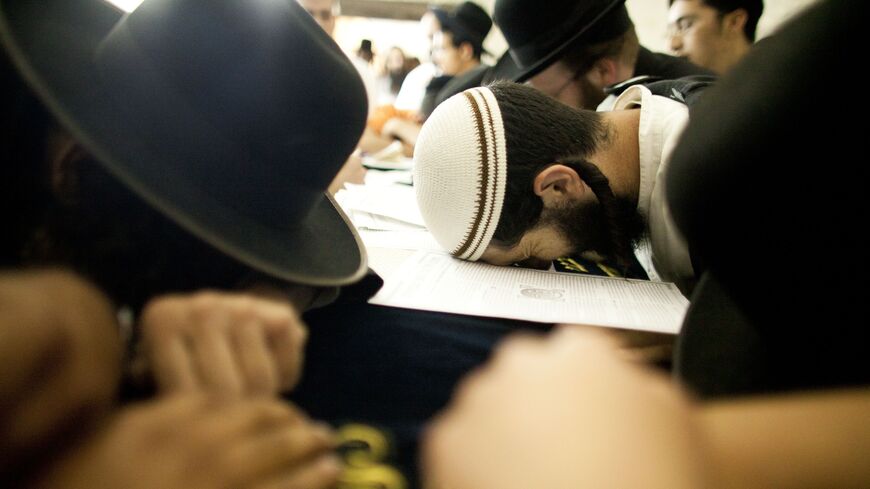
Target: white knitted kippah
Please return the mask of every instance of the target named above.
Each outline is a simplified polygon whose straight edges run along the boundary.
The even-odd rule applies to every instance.
[[[421,214],[429,230],[441,246],[458,258],[476,261],[488,246],[500,218],[507,176],[507,160],[504,130],[498,103],[493,93],[486,87],[469,89],[446,100],[435,109],[422,128],[417,140],[414,155],[414,185]]]

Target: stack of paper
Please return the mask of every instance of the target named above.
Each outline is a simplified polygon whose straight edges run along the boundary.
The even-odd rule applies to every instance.
[[[412,186],[392,184],[384,176],[378,176],[381,180],[363,185],[346,184],[345,188],[336,194],[336,199],[348,215],[360,234],[369,252],[372,267],[380,273],[379,257],[385,257],[385,253],[372,253],[374,248],[393,250],[421,250],[440,251],[440,247],[425,227],[416,202],[416,198]],[[369,172],[366,178],[380,173],[395,174],[396,172]]]

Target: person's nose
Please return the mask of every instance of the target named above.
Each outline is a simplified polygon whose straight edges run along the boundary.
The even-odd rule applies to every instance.
[[[683,43],[682,36],[678,34],[671,34],[669,40],[670,38],[670,48],[672,52],[679,55],[682,51],[683,47]]]

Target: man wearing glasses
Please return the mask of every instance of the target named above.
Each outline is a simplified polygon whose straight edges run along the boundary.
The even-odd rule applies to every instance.
[[[763,0],[670,0],[668,32],[670,47],[674,54],[720,74],[725,73],[747,53],[755,40],[756,27],[763,10]]]
[[[504,79],[528,83],[554,98],[573,107],[594,109],[607,97],[604,88],[636,76],[647,75],[670,79],[693,75],[707,75],[711,73],[683,59],[652,52],[640,45],[632,22],[622,0],[589,0],[581,2],[562,0],[550,2],[543,9],[540,3],[529,0],[496,0],[494,18],[504,34],[509,46],[508,54],[504,55],[489,80]]]

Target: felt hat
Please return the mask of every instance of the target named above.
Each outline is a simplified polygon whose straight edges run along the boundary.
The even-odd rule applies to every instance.
[[[432,9],[443,30],[448,30],[456,35],[470,40],[475,44],[481,47],[492,26],[492,19],[480,6],[472,2],[467,1],[457,5],[456,7],[449,11],[441,9]]]
[[[498,79],[508,79],[519,82],[525,81],[545,69],[562,56],[568,48],[578,42],[591,44],[611,40],[626,32],[631,25],[623,0],[552,0],[545,2],[530,0],[497,0],[494,9],[494,19],[507,41],[512,62],[504,61],[499,68]]]
[[[363,129],[367,110],[364,86],[351,62],[297,3],[266,0],[148,0],[130,14],[111,18],[102,0],[47,0],[38,2],[0,1],[0,33],[2,44],[25,79],[54,115],[109,171],[151,205],[206,242],[262,272],[293,282],[314,285],[340,285],[355,281],[366,271],[365,254],[359,236],[325,190],[354,148]]]

